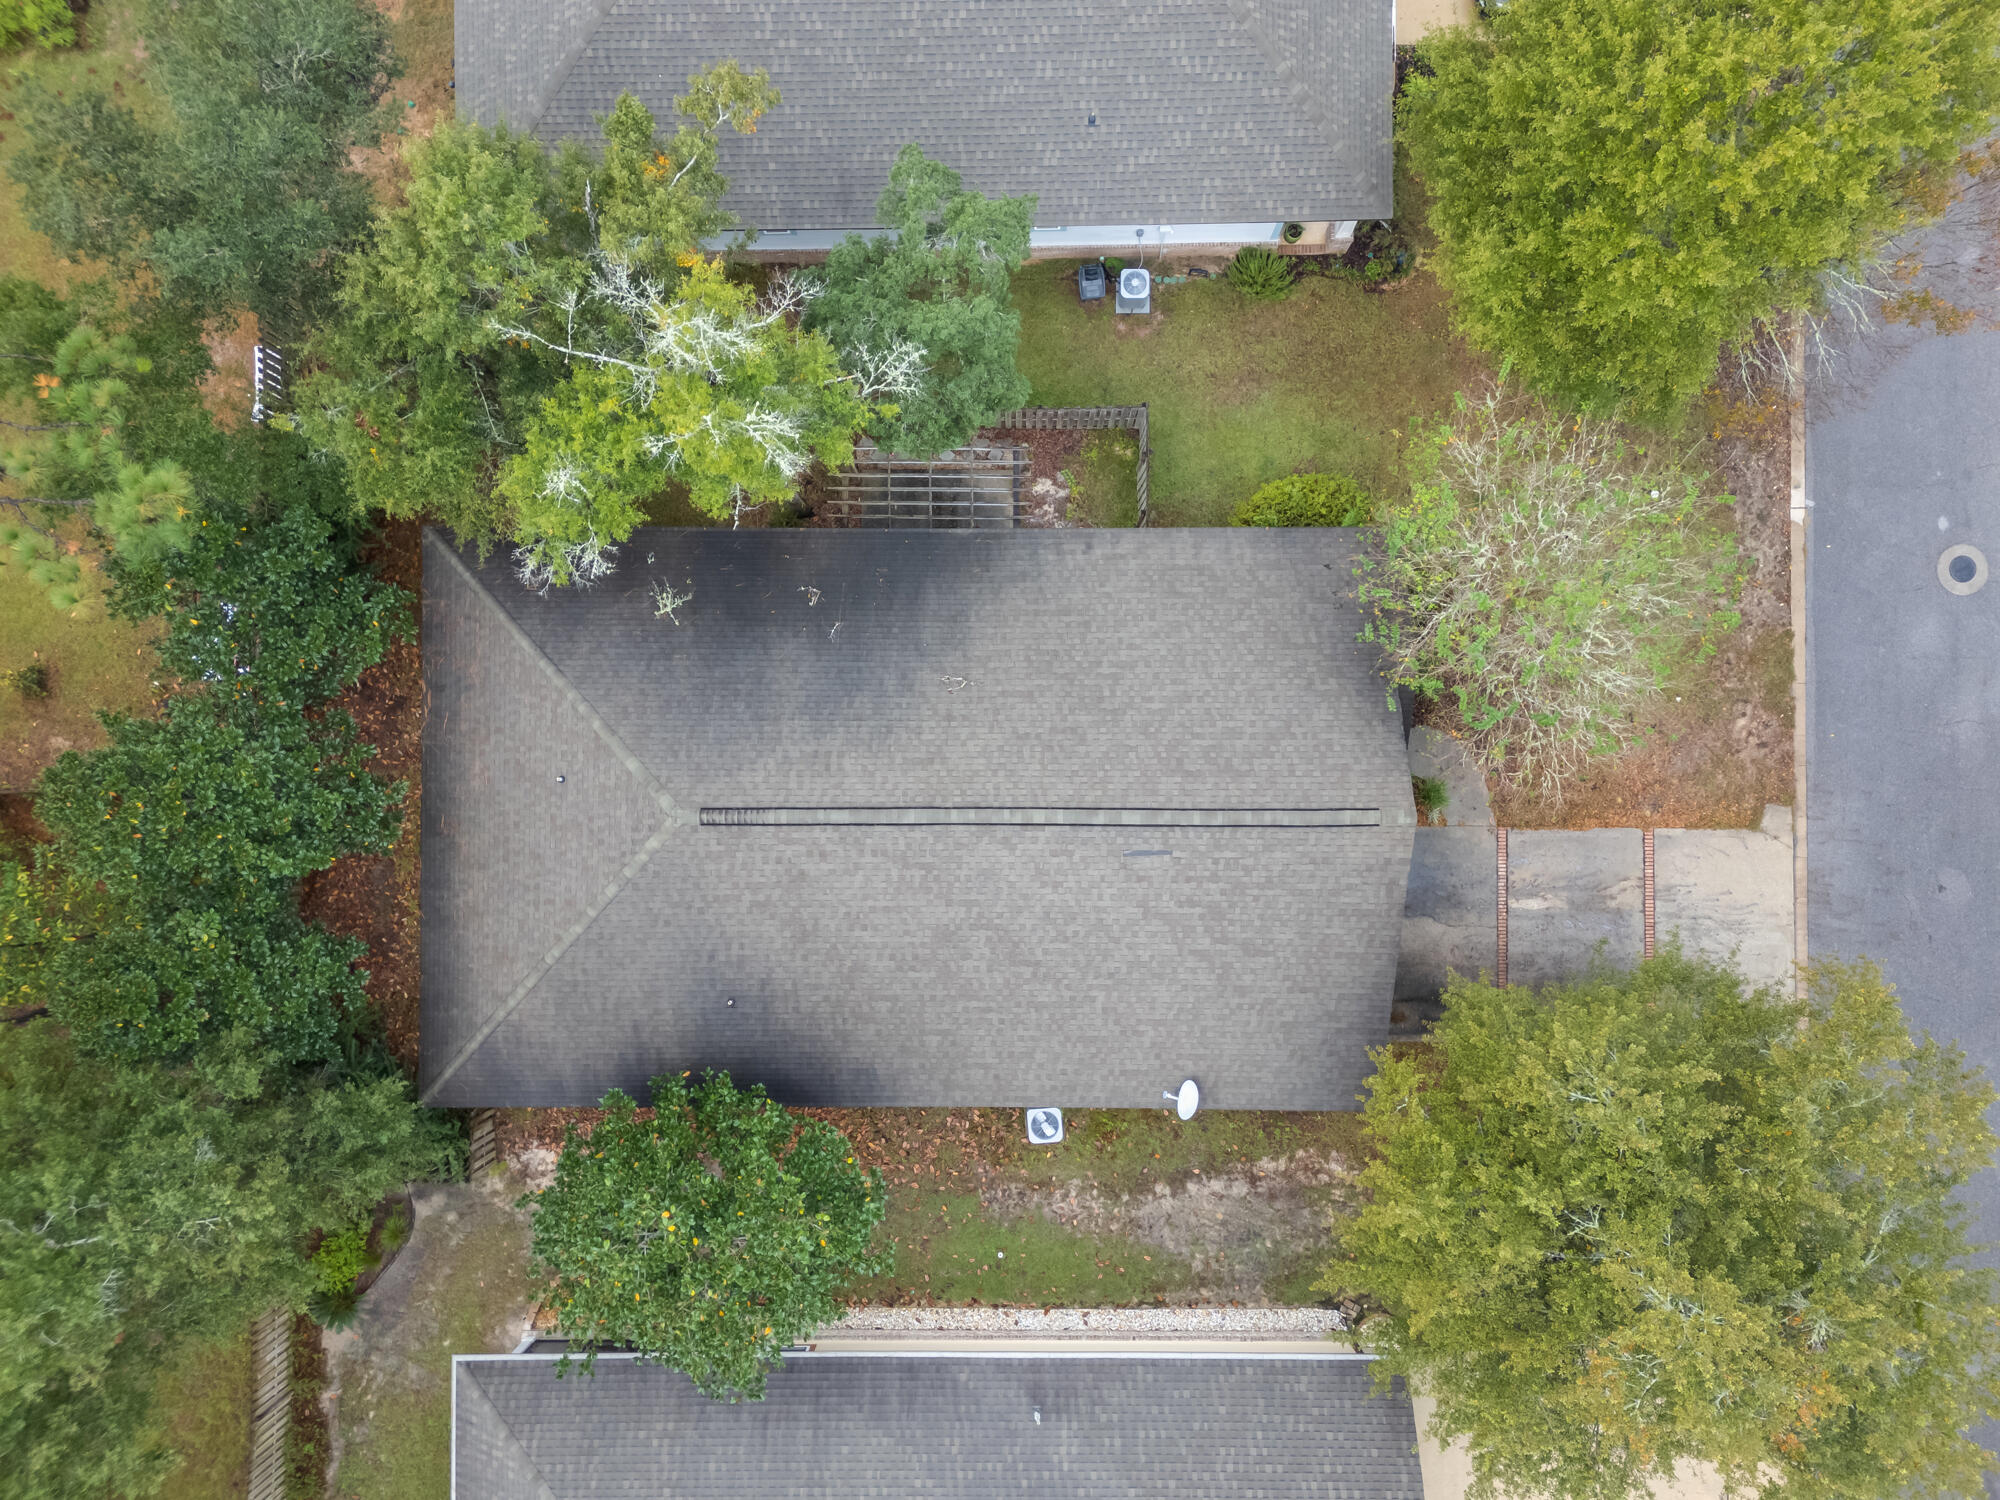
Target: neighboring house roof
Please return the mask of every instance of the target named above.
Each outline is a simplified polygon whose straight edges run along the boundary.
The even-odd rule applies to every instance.
[[[557,1378],[552,1357],[459,1358],[454,1364],[453,1500],[746,1500],[783,1495],[798,1500],[983,1500],[1026,1496],[1105,1500],[1422,1500],[1412,1406],[1401,1388],[1377,1395],[1368,1362],[1351,1356],[1103,1355],[1078,1354],[796,1354],[771,1375],[763,1402],[731,1404],[706,1400],[680,1373],[625,1357],[600,1356],[593,1374]]]
[[[725,59],[768,70],[784,99],[750,137],[724,131],[721,167],[732,185],[724,203],[747,225],[772,230],[869,228],[897,149],[914,141],[988,195],[1039,194],[1037,225],[1181,224],[1386,217],[1392,213],[1393,7],[1389,0],[879,0],[456,0],[456,101],[468,119],[506,122],[549,138],[597,138],[596,121],[629,89],[666,125],[691,73]]]
[[[596,589],[528,593],[498,557],[480,565],[428,532],[425,548],[422,1085],[428,1103],[459,1106],[584,1104],[668,1070],[719,1066],[791,1103],[1147,1106],[1191,1075],[1218,1107],[1351,1108],[1387,1023],[1415,821],[1404,745],[1351,598],[1354,531],[1227,529],[1171,531],[640,530],[621,550],[622,570]],[[653,582],[692,592],[676,623],[654,615]]]

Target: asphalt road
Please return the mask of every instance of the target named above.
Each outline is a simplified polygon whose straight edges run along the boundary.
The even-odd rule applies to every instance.
[[[2000,577],[1963,598],[1939,582],[1939,557],[1950,545],[1971,544],[2000,569],[2000,331],[1981,329],[1945,337],[1877,323],[1840,338],[1833,370],[1812,383],[1807,438],[1808,548],[1808,943],[1812,957],[1867,955],[1897,985],[1912,1024],[1953,1041],[2000,1082]],[[1980,203],[1961,204],[1925,245],[1942,293],[1996,312],[1992,227]],[[2000,1245],[2000,1171],[1988,1171],[1966,1191],[1976,1241]],[[2000,1443],[2000,1428],[1979,1434],[1990,1448]],[[1988,1476],[1988,1494],[2000,1498],[2000,1477]]]

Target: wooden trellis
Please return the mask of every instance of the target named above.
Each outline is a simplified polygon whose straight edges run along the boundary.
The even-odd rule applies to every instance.
[[[826,476],[824,509],[836,520],[859,527],[892,527],[936,529],[1005,529],[1014,528],[1030,462],[1029,449],[1014,446],[972,445],[929,459],[900,459],[870,445],[860,445],[851,468]]]

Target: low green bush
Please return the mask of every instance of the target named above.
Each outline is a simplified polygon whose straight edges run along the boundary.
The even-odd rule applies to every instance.
[[[1230,262],[1225,274],[1230,284],[1245,295],[1259,299],[1277,299],[1288,294],[1294,282],[1294,267],[1290,260],[1263,246],[1253,245],[1243,247]]]
[[[1328,474],[1294,474],[1266,483],[1231,513],[1231,526],[1283,527],[1360,525],[1370,521],[1373,507],[1367,495],[1349,478]]]
[[[34,661],[21,668],[0,673],[0,681],[11,687],[25,698],[36,699],[46,698],[50,691],[50,680],[46,664],[40,661]]]
[[[1421,820],[1426,823],[1436,824],[1449,803],[1449,793],[1447,784],[1442,778],[1417,776],[1412,778],[1414,803]]]
[[[25,41],[46,49],[71,46],[76,42],[75,17],[67,0],[0,0],[0,42]]]
[[[318,1289],[324,1293],[333,1294],[352,1289],[362,1273],[369,1268],[370,1260],[367,1248],[368,1223],[363,1221],[343,1231],[325,1236],[312,1257],[312,1269]]]

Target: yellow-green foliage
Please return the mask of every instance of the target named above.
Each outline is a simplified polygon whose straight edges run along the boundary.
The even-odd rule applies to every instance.
[[[1995,1139],[1983,1119],[1994,1092],[1956,1049],[1912,1038],[1891,989],[1872,965],[1817,964],[1804,1000],[1790,984],[1752,993],[1734,971],[1670,950],[1629,973],[1607,971],[1539,993],[1455,979],[1430,1048],[1381,1051],[1364,1115],[1377,1155],[1364,1174],[1365,1200],[1320,1288],[1369,1295],[1388,1311],[1370,1330],[1382,1377],[1403,1376],[1436,1400],[1440,1438],[1469,1438],[1480,1494],[1623,1500],[1683,1459],[1717,1464],[1734,1492],[1836,1500],[1980,1492],[1980,1450],[1963,1433],[2000,1411],[2000,1341],[1992,1274],[1965,1268],[1968,1243],[1953,1192],[1990,1162]]]
[[[721,261],[693,255],[672,298],[640,297],[630,310],[622,305],[630,284],[614,267],[593,277],[591,299],[624,316],[624,341],[577,357],[577,371],[548,397],[527,424],[523,452],[504,463],[498,488],[511,507],[524,580],[532,584],[589,582],[609,569],[609,551],[643,520],[642,501],[670,481],[683,482],[695,507],[713,516],[789,498],[814,458],[836,469],[851,459],[853,436],[870,409],[855,393],[826,337],[792,327],[782,313],[725,276]]]
[[[1958,150],[1988,133],[2000,88],[2000,4],[1995,0],[1744,0],[1512,0],[1486,26],[1453,30],[1424,48],[1436,76],[1412,76],[1398,114],[1413,165],[1432,197],[1430,221],[1441,241],[1433,265],[1452,294],[1462,329],[1544,388],[1577,400],[1659,410],[1681,407],[1711,381],[1720,345],[1748,337],[1759,320],[1818,302],[1828,269],[1865,263],[1889,234],[1941,203]]]
[[[73,46],[76,41],[75,17],[67,0],[0,0],[0,42],[21,41],[45,49]]]
[[[1358,485],[1344,476],[1328,474],[1294,474],[1266,483],[1230,514],[1231,526],[1282,527],[1317,526],[1356,526],[1369,521],[1373,507]]]

